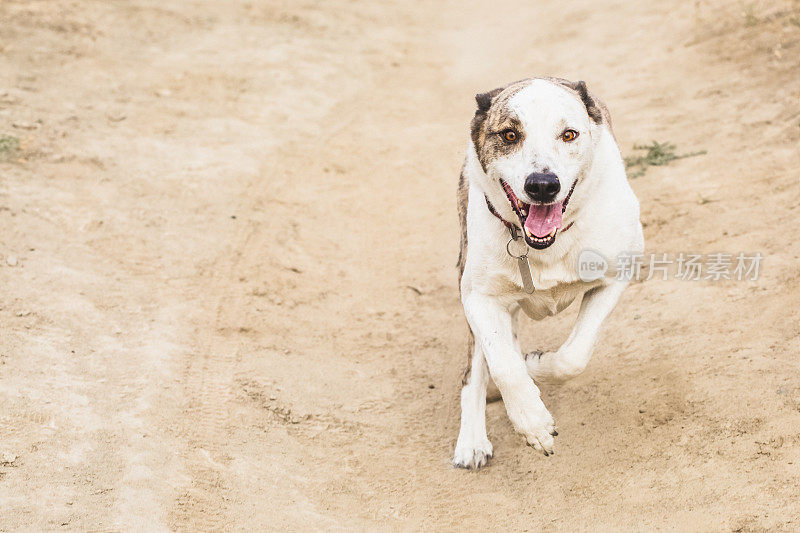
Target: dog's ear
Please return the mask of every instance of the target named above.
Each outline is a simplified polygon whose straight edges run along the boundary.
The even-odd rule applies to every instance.
[[[587,110],[588,115],[594,122],[598,124],[602,123],[602,112],[601,110],[589,93],[584,81],[579,81],[574,84],[574,88],[578,93]]]
[[[480,93],[475,96],[475,99],[478,107],[476,113],[486,113],[491,106],[493,100],[496,96],[502,92],[504,88],[500,87],[484,93]]]

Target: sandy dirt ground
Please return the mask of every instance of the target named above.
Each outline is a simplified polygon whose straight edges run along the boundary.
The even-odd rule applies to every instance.
[[[0,5],[0,133],[20,140],[0,157],[0,530],[405,530],[409,529],[795,531],[800,529],[800,263],[800,4],[797,0],[753,1],[396,2],[1,0]],[[631,285],[609,321],[587,372],[566,385],[542,389],[560,430],[554,457],[542,457],[513,432],[500,401],[488,406],[488,428],[496,453],[488,468],[465,472],[449,465],[458,429],[458,396],[467,340],[456,284],[457,227],[455,187],[476,93],[533,74],[582,79],[609,104],[624,155],[640,142],[672,141],[680,151],[707,150],[707,154],[653,169],[631,182],[641,201],[648,252],[761,252],[765,258],[757,282],[649,280]],[[575,304],[562,316],[523,326],[525,347],[553,349],[565,338],[576,313]]]

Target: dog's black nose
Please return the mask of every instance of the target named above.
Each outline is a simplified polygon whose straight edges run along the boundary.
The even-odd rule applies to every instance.
[[[526,179],[524,189],[531,200],[535,202],[548,203],[553,201],[560,190],[560,183],[557,176],[552,173],[532,173]]]

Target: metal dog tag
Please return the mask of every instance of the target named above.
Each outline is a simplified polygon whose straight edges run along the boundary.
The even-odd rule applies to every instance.
[[[526,255],[522,257],[518,257],[517,260],[523,284],[523,287],[526,293],[531,294],[534,292],[535,288],[533,282],[529,263]]]
[[[532,294],[535,290],[529,263],[527,257],[529,250],[529,248],[522,237],[517,232],[515,227],[510,227],[511,238],[507,243],[506,248],[508,255],[516,259],[517,261],[525,293]],[[520,240],[525,252],[515,255],[511,250],[512,243],[518,244],[516,243]]]

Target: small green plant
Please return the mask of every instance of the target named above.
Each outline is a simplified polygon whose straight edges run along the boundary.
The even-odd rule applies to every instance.
[[[706,150],[681,154],[675,154],[676,145],[666,142],[660,143],[654,140],[651,145],[634,145],[634,150],[646,151],[644,155],[630,156],[624,158],[626,169],[638,169],[628,174],[630,179],[634,179],[645,174],[648,167],[653,166],[663,166],[675,160],[706,154]]]
[[[2,134],[0,134],[0,157],[5,157],[13,155],[17,151],[19,147],[19,139],[13,136]]]

